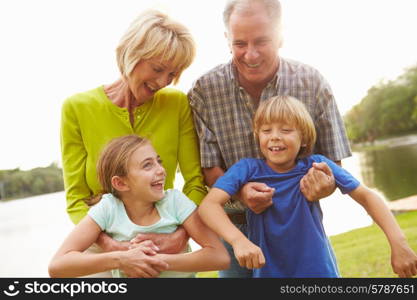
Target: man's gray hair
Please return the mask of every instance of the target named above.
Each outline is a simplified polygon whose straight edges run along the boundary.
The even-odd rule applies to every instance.
[[[233,12],[238,9],[242,11],[247,10],[250,4],[255,3],[259,3],[264,5],[269,16],[273,22],[275,22],[279,28],[281,24],[281,5],[279,0],[228,0],[224,9],[223,14],[223,19],[226,30],[230,29],[229,28],[229,23],[230,17]]]

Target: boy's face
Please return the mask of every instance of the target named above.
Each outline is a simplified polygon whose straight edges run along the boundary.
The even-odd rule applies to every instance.
[[[128,174],[126,180],[126,184],[128,185],[130,193],[143,201],[155,202],[163,198],[164,194],[164,188],[166,173],[159,156],[155,151],[151,144],[148,143],[139,147],[131,156],[128,169]]]
[[[265,158],[268,165],[276,172],[283,173],[291,170],[295,165],[297,156],[302,145],[302,138],[300,132],[295,126],[290,124],[277,122],[278,123],[264,124],[259,128],[258,137],[261,151]]]

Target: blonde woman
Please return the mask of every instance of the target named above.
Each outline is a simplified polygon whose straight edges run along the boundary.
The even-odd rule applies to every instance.
[[[81,276],[104,271],[112,270],[113,277],[173,277],[195,277],[193,272],[223,269],[228,267],[229,257],[225,248],[218,238],[201,220],[196,209],[197,205],[176,189],[164,190],[166,175],[161,159],[149,141],[134,134],[113,139],[104,149],[98,162],[97,169],[99,178],[104,194],[99,202],[90,209],[87,215],[77,225],[54,256],[49,266],[49,272],[52,277],[70,277]],[[170,233],[176,230],[178,225],[182,225],[188,233],[202,248],[191,253],[188,248],[178,254],[161,254],[155,246],[149,243],[132,243],[129,251],[115,251],[98,254],[91,254],[83,252],[94,243],[103,230],[117,241],[130,240],[142,232]],[[151,269],[144,269],[142,265],[144,261],[164,272],[159,274]]]
[[[200,166],[197,138],[194,127],[191,113],[186,95],[179,91],[171,88],[166,88],[169,84],[178,82],[182,73],[193,61],[195,54],[195,44],[187,28],[159,11],[149,10],[139,15],[131,24],[127,31],[122,37],[116,50],[118,67],[120,71],[120,79],[113,83],[105,85],[71,96],[63,103],[61,125],[61,148],[68,214],[75,225],[88,213],[90,203],[98,194],[102,187],[97,179],[96,164],[100,151],[111,139],[129,134],[134,134],[148,137],[161,157],[166,171],[165,189],[172,189],[178,165],[185,182],[183,189],[184,194],[198,204],[206,193]],[[181,227],[174,233],[167,235],[139,235],[138,240],[152,240],[164,253],[176,253],[182,250],[189,238]],[[120,250],[127,250],[130,242],[117,242],[102,232],[96,242],[103,251]]]

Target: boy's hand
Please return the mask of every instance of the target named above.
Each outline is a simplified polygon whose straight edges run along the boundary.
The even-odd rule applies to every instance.
[[[313,166],[309,170],[307,174],[301,179],[300,183],[300,187],[302,194],[306,197],[308,201],[317,201],[321,199],[331,195],[336,189],[335,180],[332,172],[328,165],[324,162],[319,163],[313,163]]]
[[[391,256],[391,263],[393,270],[399,277],[404,278],[409,278],[417,275],[417,256],[415,252],[407,245],[401,245],[401,246],[393,248]]]
[[[232,244],[235,256],[238,261],[240,266],[248,268],[248,269],[259,268],[263,267],[265,263],[265,258],[260,248],[245,238],[243,238],[238,240]]]

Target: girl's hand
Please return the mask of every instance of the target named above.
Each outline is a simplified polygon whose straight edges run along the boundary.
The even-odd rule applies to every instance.
[[[412,277],[417,275],[417,256],[415,252],[406,244],[402,244],[394,248],[393,248],[391,256],[391,263],[394,273],[398,274],[399,277],[403,278]]]
[[[162,260],[148,255],[139,247],[137,247],[126,251],[121,251],[119,259],[120,265],[119,269],[120,269],[129,277],[151,278],[159,276],[160,273],[168,268],[168,264]]]
[[[232,244],[234,251],[234,253],[241,267],[245,267],[249,269],[260,268],[264,266],[265,262],[265,258],[260,248],[245,238],[243,238],[238,240]]]

